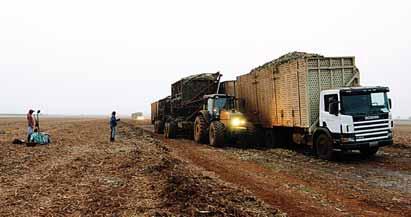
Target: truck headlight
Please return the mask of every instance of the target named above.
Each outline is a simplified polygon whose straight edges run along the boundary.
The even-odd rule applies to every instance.
[[[231,125],[234,127],[238,127],[244,125],[246,122],[246,120],[239,118],[235,118],[231,121]]]

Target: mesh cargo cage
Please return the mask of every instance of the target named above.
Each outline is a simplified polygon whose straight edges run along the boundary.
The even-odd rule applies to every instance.
[[[204,73],[201,74],[190,76],[182,79],[172,84],[171,105],[171,114],[174,116],[188,116],[200,109],[203,101],[203,96],[208,94],[212,94],[217,92],[219,80],[221,76],[220,73]]]
[[[270,128],[274,126],[293,127],[307,128],[311,129],[318,121],[320,91],[330,89],[359,85],[359,72],[355,65],[355,57],[325,57],[321,55],[301,52],[292,52],[254,69],[249,73],[238,77],[236,87],[237,97],[245,101],[246,110],[248,111],[247,115],[255,122],[260,124],[264,127]]]

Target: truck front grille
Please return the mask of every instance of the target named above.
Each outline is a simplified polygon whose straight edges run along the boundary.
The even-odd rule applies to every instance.
[[[378,140],[383,139],[387,139],[389,138],[390,128],[390,124],[389,119],[380,119],[376,120],[364,121],[354,122],[354,131],[357,143],[358,142],[364,142]]]

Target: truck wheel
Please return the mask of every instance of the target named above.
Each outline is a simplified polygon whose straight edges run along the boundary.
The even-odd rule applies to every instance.
[[[154,132],[158,134],[159,134],[163,133],[164,129],[163,130],[163,125],[162,121],[155,121],[154,124]]]
[[[172,122],[167,122],[165,123],[164,136],[165,138],[170,139],[176,138],[176,125]]]
[[[202,117],[201,115],[196,117],[194,125],[194,138],[195,142],[200,143],[207,143],[208,136],[207,127],[207,123],[203,116]]]
[[[218,121],[215,121],[211,123],[209,131],[209,137],[210,145],[213,146],[218,147],[223,145],[224,144],[225,134],[225,127],[222,123]]]
[[[366,148],[360,149],[361,156],[362,154],[363,156],[364,157],[370,157],[374,155],[378,152],[379,148],[380,147],[368,147]]]
[[[334,159],[335,155],[333,148],[332,142],[330,138],[325,134],[321,134],[317,137],[316,142],[316,148],[317,154],[321,159],[330,160]]]

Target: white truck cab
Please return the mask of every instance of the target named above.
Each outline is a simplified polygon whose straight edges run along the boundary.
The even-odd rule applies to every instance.
[[[318,131],[325,131],[329,138],[324,135],[322,138],[314,137],[319,154],[324,154],[326,159],[328,154],[335,150],[351,150],[355,149],[359,150],[366,155],[372,155],[376,153],[379,147],[392,144],[392,132],[393,124],[391,112],[391,101],[387,95],[389,87],[351,87],[327,90],[323,90],[320,94],[319,117],[319,126]],[[325,147],[329,142],[333,143]]]

